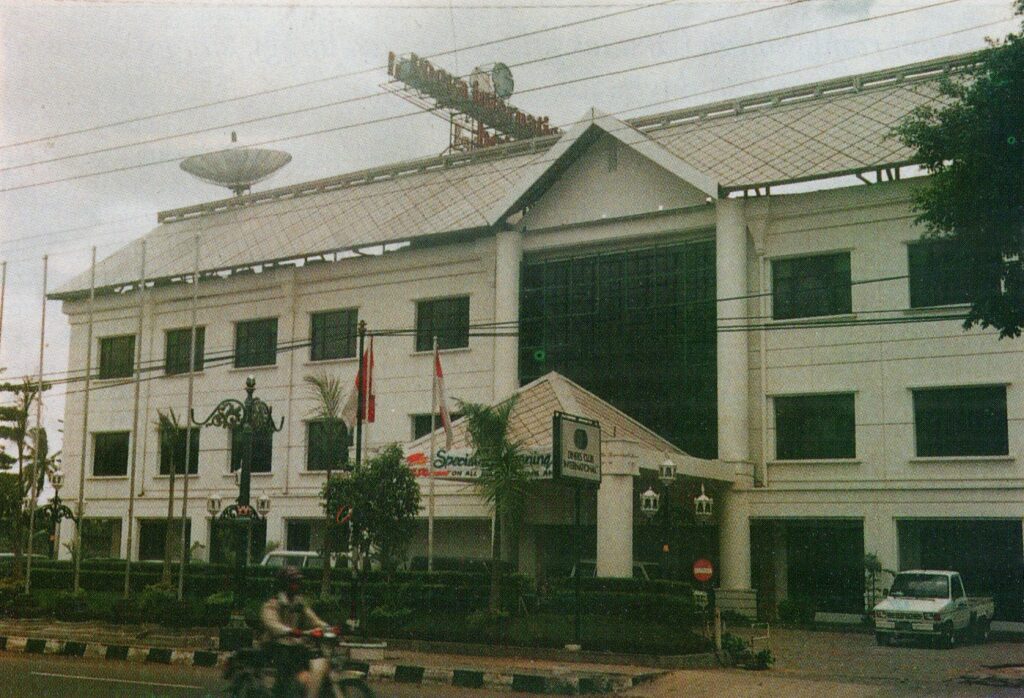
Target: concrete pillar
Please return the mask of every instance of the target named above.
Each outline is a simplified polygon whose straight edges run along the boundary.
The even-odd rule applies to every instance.
[[[498,323],[517,323],[519,318],[520,268],[522,257],[522,234],[516,230],[504,230],[496,233],[494,321]],[[514,336],[494,337],[494,346],[493,396],[495,400],[501,400],[513,394],[519,388],[518,365],[518,337]]]
[[[596,573],[598,577],[631,577],[633,561],[633,478],[631,474],[610,473],[604,472],[597,494],[597,544]]]
[[[877,556],[883,568],[895,571],[899,569],[899,545],[896,521],[892,516],[885,513],[869,513],[864,519],[864,553]]]
[[[720,548],[721,588],[731,590],[745,590],[751,588],[750,525],[749,516],[749,506],[744,492],[732,489],[725,494],[720,522]]]
[[[752,481],[752,473],[749,462],[748,357],[748,332],[718,332],[717,345],[718,455],[720,460],[731,467],[744,484]],[[716,278],[718,299],[736,299],[717,302],[717,318],[734,318],[747,316],[748,302],[744,296],[748,295],[747,274],[747,238],[742,199],[721,199],[716,202]]]

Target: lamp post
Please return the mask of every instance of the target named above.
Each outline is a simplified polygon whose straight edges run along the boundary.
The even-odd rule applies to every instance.
[[[70,508],[63,504],[60,498],[59,493],[64,481],[63,472],[59,467],[48,473],[48,478],[54,490],[54,495],[46,505],[40,509],[39,513],[48,524],[49,536],[49,547],[50,557],[54,558],[59,550],[58,546],[59,538],[60,522],[65,519],[78,520]]]
[[[236,535],[235,576],[235,587],[231,623],[221,631],[220,650],[232,650],[252,644],[252,632],[245,626],[243,611],[246,573],[252,522],[264,520],[270,508],[270,499],[266,494],[259,496],[255,510],[250,502],[251,466],[254,434],[280,431],[283,427],[284,418],[275,426],[271,407],[259,398],[254,397],[256,382],[252,375],[246,378],[246,397],[244,401],[228,398],[219,403],[205,420],[197,421],[191,412],[190,421],[199,427],[212,426],[230,429],[241,429],[243,436],[243,449],[239,470],[239,492],[236,500],[217,513],[215,508],[220,506],[220,498],[212,495],[207,502],[208,510],[217,521],[232,526]]]

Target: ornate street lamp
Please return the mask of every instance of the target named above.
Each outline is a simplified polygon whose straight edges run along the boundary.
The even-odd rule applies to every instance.
[[[659,479],[667,485],[671,483],[675,480],[677,473],[677,467],[671,459],[667,459],[659,465]]]
[[[239,471],[239,491],[237,499],[218,513],[214,507],[220,504],[220,497],[209,497],[207,504],[212,516],[220,523],[235,524],[236,540],[234,606],[230,626],[221,631],[221,650],[233,650],[243,646],[252,646],[252,632],[245,625],[243,612],[245,584],[249,541],[253,522],[263,520],[270,507],[270,498],[262,494],[255,510],[250,503],[251,468],[254,433],[278,432],[283,428],[284,418],[275,426],[271,407],[259,398],[254,397],[256,382],[254,377],[250,376],[246,380],[246,397],[244,401],[228,398],[218,404],[206,419],[196,422],[194,414],[190,414],[190,421],[197,426],[212,426],[230,429],[241,429],[243,436],[243,450]],[[240,533],[243,526],[245,535]]]
[[[211,494],[207,500],[207,511],[212,518],[216,517],[220,511],[222,506],[222,497],[218,494]]]
[[[50,557],[54,558],[58,551],[58,539],[60,523],[63,519],[78,520],[70,508],[63,504],[60,498],[59,493],[64,481],[64,475],[60,467],[48,472],[48,478],[54,490],[54,495],[47,504],[40,509],[39,513],[48,524],[49,536],[49,549]]]
[[[701,494],[694,499],[694,512],[697,522],[703,524],[710,522],[713,516],[713,499],[705,494],[704,486],[702,482],[701,487]]]
[[[641,513],[651,520],[657,513],[660,507],[660,495],[651,488],[649,488],[640,495]]]

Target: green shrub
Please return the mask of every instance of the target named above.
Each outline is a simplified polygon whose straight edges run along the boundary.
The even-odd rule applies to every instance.
[[[20,593],[13,598],[9,607],[9,614],[14,617],[21,618],[38,618],[46,615],[46,610],[32,594]]]
[[[155,584],[146,587],[139,596],[139,604],[144,622],[163,625],[168,624],[177,609],[175,592],[167,585]]]
[[[407,624],[413,615],[412,609],[382,606],[373,609],[368,615],[367,624],[367,630],[371,635],[392,637],[399,633],[403,627]]]
[[[221,627],[225,625],[229,622],[234,600],[234,593],[222,591],[211,594],[204,599],[203,610],[203,625],[210,627]]]
[[[695,623],[695,609],[691,597],[668,594],[645,593],[605,592],[587,591],[580,594],[582,614],[626,618],[637,621],[670,622],[686,626]],[[542,612],[557,613],[573,613],[575,608],[575,595],[571,592],[557,592],[541,599],[540,606]]]
[[[13,580],[2,580],[0,583],[0,616],[5,615],[11,610],[15,598],[23,591],[23,585]]]
[[[138,624],[142,622],[143,618],[143,614],[139,598],[135,596],[119,597],[111,602],[109,609],[110,614],[105,620],[117,624]]]
[[[77,592],[61,592],[57,594],[53,601],[52,611],[55,618],[61,621],[82,621],[88,619],[90,614],[88,604],[86,592],[81,591]]]

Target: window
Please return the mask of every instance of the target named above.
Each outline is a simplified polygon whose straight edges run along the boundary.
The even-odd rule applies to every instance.
[[[774,397],[776,427],[776,459],[783,460],[834,459],[850,459],[856,457],[855,434],[854,393]]]
[[[210,521],[210,535],[209,562],[215,564],[234,564],[237,537],[231,522],[224,522],[215,518]],[[257,564],[261,562],[265,554],[267,538],[266,530],[267,526],[266,520],[250,521],[250,525],[244,533],[249,539],[249,564]]]
[[[918,389],[913,391],[913,400],[915,420],[916,455],[922,457],[1008,455],[1008,435],[1005,386],[984,386],[932,389]]]
[[[323,546],[325,531],[325,523],[322,517],[318,519],[286,519],[286,551],[319,551]]]
[[[355,357],[357,352],[357,337],[358,311],[353,309],[312,313],[311,318],[311,338],[310,357],[312,361],[317,361]]]
[[[120,432],[94,433],[93,476],[123,476],[127,474],[130,436],[130,432]]]
[[[412,424],[412,438],[417,439],[423,436],[430,434],[432,430],[431,414],[416,414],[411,416]],[[439,413],[435,418],[434,423],[439,430],[442,426]],[[461,413],[450,413],[452,423],[462,416]]]
[[[83,518],[80,536],[83,559],[98,558],[119,558],[121,554],[121,531],[122,521],[118,518]]]
[[[978,277],[972,270],[969,262],[951,240],[925,240],[909,244],[908,249],[908,261],[910,296],[910,306],[914,308],[965,303],[969,303],[972,293],[971,282]]]
[[[252,460],[250,464],[250,472],[257,473],[270,473],[272,466],[272,452],[273,432],[266,430],[252,431]],[[230,457],[231,471],[233,472],[241,467],[241,460],[245,449],[243,429],[231,429]]]
[[[234,367],[246,367],[272,365],[276,364],[277,340],[277,318],[272,318],[238,322],[236,326]]]
[[[167,543],[168,523],[166,519],[139,520],[139,560],[163,560]],[[182,539],[181,535],[182,519],[172,519],[170,534],[170,556],[172,560],[179,560],[184,549],[187,558],[190,538],[190,520],[186,525],[186,545],[182,546]]]
[[[852,312],[850,257],[848,252],[777,260],[772,261],[773,285],[773,319],[786,319],[846,314]]]
[[[416,351],[430,351],[433,347],[433,337],[437,337],[439,349],[463,348],[469,346],[469,296],[448,298],[417,302],[416,325]]]
[[[131,377],[133,373],[135,348],[135,338],[133,334],[113,337],[100,338],[100,351],[99,378],[106,379]]]
[[[170,471],[170,466],[173,458],[176,474],[183,474],[186,455],[186,428],[177,428],[170,434],[164,434],[162,428],[160,435],[160,448],[159,471],[160,475],[168,475]],[[198,470],[199,450],[199,427],[192,427],[187,430],[189,436],[188,453],[189,459],[189,474],[196,474]]]
[[[343,421],[337,420],[330,422],[326,420],[307,421],[307,471],[326,470],[330,462],[332,469],[342,468],[347,470],[348,462],[348,438],[347,429]]]
[[[166,332],[165,365],[165,374],[169,375],[187,373],[190,350],[191,328],[170,330]],[[193,370],[202,372],[204,364],[205,327],[196,327],[196,343],[193,361]]]

